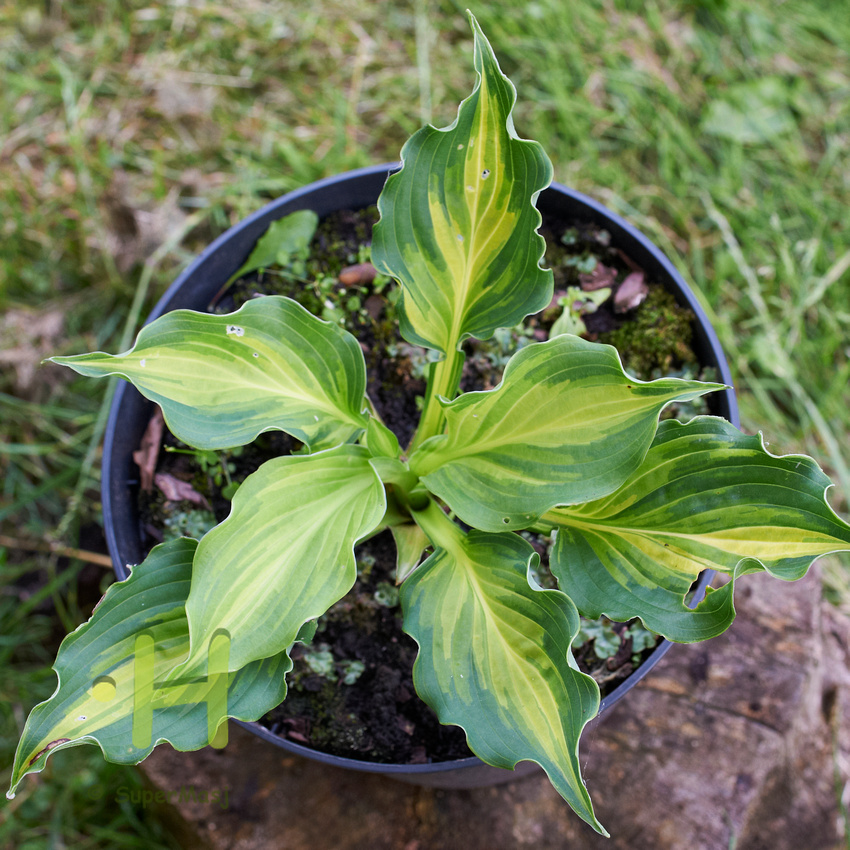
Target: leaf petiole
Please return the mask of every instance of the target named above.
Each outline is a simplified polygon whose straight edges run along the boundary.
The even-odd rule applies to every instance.
[[[444,512],[436,501],[430,498],[427,504],[422,510],[411,510],[411,514],[415,522],[426,534],[434,546],[450,553],[457,554],[463,549],[465,534]]]
[[[445,421],[443,407],[440,401],[441,397],[451,401],[456,395],[466,354],[454,347],[450,347],[445,357],[431,365],[428,382],[428,387],[423,414],[409,450],[411,452],[427,439],[443,432]]]
[[[402,494],[409,494],[419,485],[419,477],[408,469],[405,464],[396,459],[381,457],[371,458],[370,463],[384,484],[392,484],[401,489]]]

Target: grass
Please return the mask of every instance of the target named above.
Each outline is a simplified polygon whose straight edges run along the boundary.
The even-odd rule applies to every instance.
[[[93,561],[104,552],[99,526],[99,446],[108,394],[102,386],[38,364],[47,354],[122,349],[174,275],[214,236],[281,193],[326,175],[397,158],[401,143],[425,118],[444,126],[471,85],[470,40],[463,3],[444,0],[284,3],[269,0],[74,4],[0,1],[0,233],[0,419],[4,424],[0,468],[0,765],[7,766],[27,711],[53,690],[52,658],[61,635],[84,620],[110,573]],[[597,0],[580,3],[495,1],[472,8],[521,94],[515,118],[518,133],[541,140],[554,162],[556,178],[600,199],[653,237],[695,286],[715,324],[737,380],[745,429],[763,430],[775,451],[811,453],[837,481],[832,504],[846,515],[850,490],[850,249],[850,23],[843,0],[655,0]],[[131,771],[103,765],[96,752],[81,748],[58,758],[48,782],[30,781],[13,806],[0,809],[0,844],[22,846],[24,830],[32,830],[29,846],[133,846],[133,840],[167,841],[139,808],[90,791],[134,780]],[[827,563],[827,598],[850,609],[847,561]]]

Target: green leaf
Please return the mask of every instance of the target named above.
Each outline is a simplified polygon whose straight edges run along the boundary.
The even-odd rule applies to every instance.
[[[403,292],[399,303],[401,332],[408,342],[449,353],[468,335],[487,339],[498,327],[512,327],[524,317],[545,307],[551,299],[553,288],[552,272],[539,267],[546,243],[536,232],[542,219],[534,204],[539,193],[551,182],[552,166],[539,143],[518,139],[510,116],[516,96],[513,84],[502,74],[490,45],[472,17],[475,38],[474,63],[479,78],[471,95],[461,104],[456,121],[444,130],[426,126],[411,137],[402,150],[403,169],[389,178],[378,202],[381,218],[373,233],[372,260],[378,270],[401,281]]]
[[[311,210],[299,210],[273,222],[262,237],[257,242],[246,263],[235,272],[227,282],[226,286],[250,272],[272,266],[287,266],[294,257],[305,252],[312,239],[318,224],[318,215]]]
[[[366,432],[366,444],[371,454],[375,457],[382,457],[396,459],[400,457],[400,448],[397,436],[375,417],[370,417]]]
[[[188,675],[203,666],[210,639],[221,629],[230,634],[230,666],[234,670],[256,659],[272,656],[292,644],[304,623],[318,617],[350,590],[357,576],[353,544],[374,529],[382,519],[386,506],[383,486],[370,465],[368,452],[360,446],[345,445],[316,455],[279,457],[266,462],[244,481],[234,497],[230,516],[202,539],[194,560],[192,586],[186,605],[190,627],[191,652],[183,668],[172,673],[171,678]]]
[[[510,769],[523,759],[539,763],[547,773],[554,787],[583,819],[601,833],[606,834],[594,816],[592,804],[579,772],[578,741],[584,726],[598,712],[599,692],[596,682],[576,669],[570,648],[579,628],[579,614],[566,594],[533,586],[529,570],[539,558],[528,543],[514,534],[491,534],[472,531],[449,550],[439,549],[400,586],[405,629],[420,645],[413,673],[416,691],[436,712],[441,722],[459,725],[466,731],[470,748],[487,764]]]
[[[830,482],[812,459],[800,455],[774,456],[765,449],[760,437],[744,435],[727,422],[711,417],[700,417],[685,425],[673,420],[660,423],[656,437],[640,468],[615,492],[589,504],[550,511],[542,519],[558,529],[550,568],[586,617],[605,615],[621,622],[638,616],[648,628],[680,643],[703,640],[724,632],[734,619],[733,588],[739,576],[764,570],[780,579],[795,580],[803,576],[814,559],[829,552],[850,551],[850,527],[835,514],[824,497]],[[683,598],[701,571],[709,568],[732,574],[733,581],[713,592],[693,611],[686,606]]]
[[[207,712],[222,698],[221,681],[212,676],[198,683],[162,688],[162,678],[186,656],[189,648],[188,625],[184,608],[190,584],[193,557],[198,543],[185,537],[156,547],[141,565],[134,567],[128,580],[111,586],[89,620],[62,641],[54,667],[60,683],[52,697],[34,708],[27,721],[15,759],[8,796],[13,794],[24,775],[42,770],[50,753],[82,744],[98,744],[107,760],[125,764],[139,763],[162,740],[183,751],[198,749],[211,743],[210,719],[215,727],[224,716],[254,721],[282,701],[286,694],[285,676],[293,665],[285,651],[229,674],[222,714]]]
[[[418,479],[408,468],[406,464],[397,458],[378,456],[372,458],[370,462],[376,473],[384,483],[397,485],[404,492],[408,492],[418,485]]]
[[[117,356],[102,353],[50,358],[86,376],[99,377],[116,374],[132,382],[144,396],[158,403],[173,434],[188,444],[203,449],[222,449],[250,443],[261,431],[284,430],[316,451],[350,440],[366,427],[365,400],[366,374],[362,350],[354,337],[336,325],[319,320],[290,298],[270,296],[250,301],[237,311],[226,315],[212,315],[186,310],[171,311],[142,329],[132,350]]]
[[[430,438],[410,457],[410,468],[432,492],[447,502],[464,522],[481,530],[496,531],[525,528],[552,506],[579,503],[601,497],[618,488],[639,466],[653,438],[661,409],[672,400],[689,400],[723,386],[665,377],[645,384],[625,374],[615,349],[565,334],[543,343],[529,345],[510,358],[501,384],[492,391],[467,393],[444,406],[448,433]]]
[[[429,544],[428,538],[418,525],[411,523],[406,523],[393,526],[390,529],[394,539],[397,551],[396,583],[401,583],[415,568],[419,563],[424,551]]]

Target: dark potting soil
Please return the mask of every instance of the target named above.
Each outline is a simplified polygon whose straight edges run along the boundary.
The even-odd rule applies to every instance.
[[[285,702],[261,721],[290,739],[333,754],[360,760],[414,764],[470,757],[464,734],[459,727],[441,725],[432,710],[416,696],[412,682],[412,670],[417,651],[415,642],[402,631],[401,612],[393,576],[395,568],[395,546],[390,532],[384,532],[356,549],[358,578],[352,591],[321,618],[311,646],[296,645],[293,651],[294,667],[289,677],[289,693]]]
[[[287,700],[259,721],[280,735],[323,752],[359,760],[415,764],[470,757],[462,729],[441,725],[432,711],[415,694],[411,677],[417,649],[414,641],[403,632],[395,578],[395,549],[391,535],[386,531],[356,548],[358,578],[352,591],[320,619],[311,643],[294,645]],[[397,333],[394,283],[362,272],[377,212],[374,207],[364,211],[336,213],[321,222],[308,256],[283,270],[255,274],[235,283],[213,309],[229,313],[258,295],[279,294],[292,297],[316,315],[334,319],[334,310],[345,312],[347,329],[358,338],[366,360],[369,396],[384,421],[407,446],[418,422],[428,360],[426,350],[407,344]],[[593,312],[583,316],[587,338],[621,343],[625,368],[643,380],[669,373],[699,377],[690,342],[692,316],[651,280],[639,306],[625,311],[615,308],[616,289],[629,275],[642,274],[632,261],[610,246],[607,232],[581,223],[547,221],[541,231],[547,239],[546,263],[554,270],[556,295],[550,308],[526,320],[522,331],[497,332],[492,340],[465,342],[466,359],[461,382],[463,392],[496,387],[509,356],[521,345],[548,338],[550,328],[563,309],[558,302],[572,286],[588,291],[610,284],[612,295]],[[266,432],[250,445],[228,453],[193,452],[165,431],[161,445],[178,451],[160,451],[155,472],[187,484],[195,494],[190,502],[173,500],[157,486],[139,498],[147,549],[170,534],[199,536],[229,514],[230,502],[221,492],[243,480],[265,460],[299,449],[301,444],[281,432]],[[574,649],[579,667],[599,682],[603,697],[629,676],[653,650],[656,642],[637,648],[624,624],[609,624],[619,638],[619,649],[603,659],[592,638]],[[541,556],[540,584],[556,586],[548,569],[548,540],[524,534]],[[690,415],[708,410],[693,405],[671,412]]]

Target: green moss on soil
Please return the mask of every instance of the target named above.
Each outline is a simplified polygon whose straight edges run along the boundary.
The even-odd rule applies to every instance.
[[[691,347],[693,312],[677,304],[673,295],[660,286],[652,286],[645,301],[634,313],[630,320],[618,328],[600,335],[600,341],[614,346],[621,354],[624,366],[629,373],[643,380],[649,380],[655,372],[669,374],[686,366],[694,367],[698,364]]]

